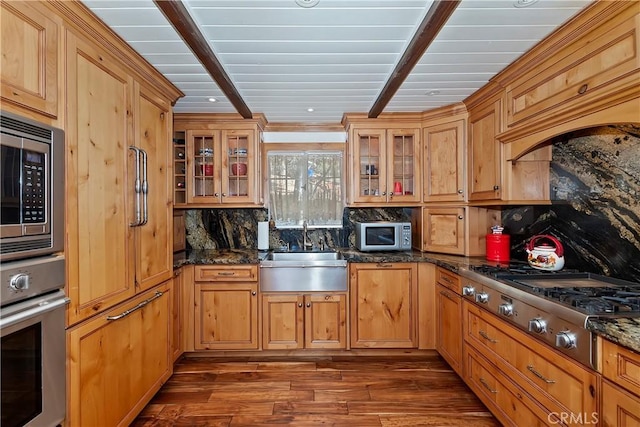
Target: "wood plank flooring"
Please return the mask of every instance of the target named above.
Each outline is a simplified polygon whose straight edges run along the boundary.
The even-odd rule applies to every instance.
[[[179,360],[174,369],[174,374],[131,425],[135,427],[152,426],[269,426],[275,425],[306,426],[324,425],[358,427],[378,426],[393,427],[422,426],[501,426],[498,422],[442,359],[436,354],[424,356],[380,357],[368,356],[351,357],[347,356],[293,358],[289,357],[230,358],[189,357]]]

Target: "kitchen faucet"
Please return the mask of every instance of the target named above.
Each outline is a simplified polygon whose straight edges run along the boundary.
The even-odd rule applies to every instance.
[[[313,247],[313,243],[308,239],[307,232],[308,226],[307,221],[303,221],[303,250],[307,250],[307,248],[311,249],[312,251]]]

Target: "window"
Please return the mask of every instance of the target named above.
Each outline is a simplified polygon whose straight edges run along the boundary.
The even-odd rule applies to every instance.
[[[270,215],[279,228],[299,228],[306,220],[309,227],[341,227],[343,210],[343,181],[342,177],[343,161],[342,151],[269,151],[267,155],[268,169],[269,201]]]

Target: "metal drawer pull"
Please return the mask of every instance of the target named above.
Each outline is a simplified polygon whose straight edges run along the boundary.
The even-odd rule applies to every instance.
[[[218,272],[218,275],[221,276],[231,276],[235,275],[235,272]]]
[[[382,263],[378,263],[377,262],[376,267],[383,268],[389,268],[393,267],[393,264]]]
[[[447,299],[451,299],[449,300],[456,302],[456,300],[448,293],[444,291],[440,291],[440,294],[447,298]]]
[[[541,379],[546,383],[549,384],[553,384],[557,381],[548,379],[545,377],[535,369],[532,365],[528,365],[527,368],[527,369],[531,372],[537,377]]]
[[[479,380],[484,387],[492,393],[497,395],[498,391],[491,388],[489,384],[482,378],[479,379]]]
[[[498,341],[489,337],[487,333],[484,331],[480,330],[479,333],[482,337],[492,343],[497,343]]]
[[[453,284],[453,282],[447,277],[443,275],[438,278],[441,280],[449,284]]]
[[[113,321],[114,320],[118,320],[125,317],[141,308],[142,308],[163,295],[163,292],[159,291],[156,291],[155,295],[148,299],[143,301],[131,309],[127,310],[120,314],[115,316],[107,316],[107,320]]]

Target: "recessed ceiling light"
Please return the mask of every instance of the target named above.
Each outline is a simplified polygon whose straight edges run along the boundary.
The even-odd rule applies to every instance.
[[[440,91],[438,90],[430,90],[426,92],[426,95],[429,96],[434,96],[440,94]]]
[[[539,1],[537,0],[516,0],[513,4],[514,7],[519,8],[523,8],[531,6]]]
[[[320,0],[295,0],[295,3],[299,6],[305,8],[310,8],[314,7],[318,4]]]
[[[212,97],[211,97],[207,99],[209,100],[207,101],[214,103],[218,101],[216,98]]]
[[[315,111],[314,108],[307,108],[307,112],[314,112]]]

